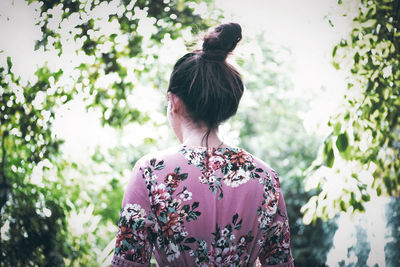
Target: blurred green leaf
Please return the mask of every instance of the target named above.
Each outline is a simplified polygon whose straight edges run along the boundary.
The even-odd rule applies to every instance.
[[[330,138],[324,145],[323,153],[323,157],[324,161],[329,168],[330,168],[333,166],[335,158],[334,151],[333,153],[332,141]]]
[[[337,136],[336,145],[337,149],[338,147],[339,152],[343,152],[347,149],[349,141],[348,140],[348,136],[346,132],[344,133],[342,133]]]

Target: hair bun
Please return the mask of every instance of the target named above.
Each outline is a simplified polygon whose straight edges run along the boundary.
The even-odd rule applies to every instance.
[[[210,58],[216,56],[221,55],[225,59],[228,53],[232,52],[236,46],[238,42],[242,39],[241,26],[236,23],[228,23],[226,24],[222,24],[218,26],[210,33],[204,37],[203,46],[203,54],[209,54]]]

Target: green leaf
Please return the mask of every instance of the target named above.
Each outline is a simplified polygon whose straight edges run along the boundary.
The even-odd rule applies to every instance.
[[[362,196],[362,200],[366,202],[369,201],[370,201],[370,195],[368,194],[363,194]]]
[[[391,194],[393,190],[391,179],[391,177],[386,175],[386,176],[383,177],[383,181],[386,187],[388,192],[390,193],[388,194]]]
[[[338,63],[334,61],[335,62],[332,62],[333,67],[337,70],[341,69],[340,68],[340,67],[339,63]]]
[[[236,222],[238,218],[238,214],[237,213],[233,216],[232,221],[233,222],[231,223],[236,224]]]
[[[186,238],[184,242],[185,243],[193,243],[197,240],[195,238],[191,237],[187,238]]]
[[[354,56],[354,60],[355,64],[358,64],[359,62],[360,56],[358,52],[356,52]]]
[[[342,126],[340,122],[337,122],[334,127],[334,134],[336,134],[336,135],[340,133],[341,129],[341,125]]]
[[[161,170],[165,168],[164,161],[160,161],[155,167],[154,169],[157,170]]]
[[[374,82],[373,82],[369,80],[367,83],[366,90],[366,92],[370,92],[374,87]]]
[[[382,190],[380,186],[376,188],[377,195],[380,196],[382,195]]]
[[[332,57],[334,58],[336,54],[338,47],[338,45],[334,46],[332,53]]]
[[[154,167],[155,165],[156,159],[154,158],[150,160],[150,165]]]
[[[190,250],[191,248],[185,245],[182,245],[183,249],[186,250]]]
[[[377,21],[376,19],[370,19],[366,21],[361,24],[361,26],[363,26],[365,28],[373,27],[375,28]]]
[[[177,166],[174,171],[174,173],[179,174],[180,172],[180,166]]]
[[[341,134],[337,137],[336,144],[336,146],[340,152],[344,152],[347,148],[349,143],[348,140],[348,136],[346,132],[345,132]]]
[[[346,212],[347,210],[345,203],[342,199],[340,202],[340,208],[341,210]]]
[[[187,204],[182,207],[184,208],[182,208],[185,213],[188,213],[190,208],[191,207]]]
[[[13,65],[11,59],[12,58],[8,56],[7,59],[8,72],[11,72],[11,69]]]
[[[323,157],[326,164],[326,167],[327,165],[330,169],[333,166],[335,157],[334,154],[332,146],[332,140],[330,139],[326,144],[325,142],[323,153]]]

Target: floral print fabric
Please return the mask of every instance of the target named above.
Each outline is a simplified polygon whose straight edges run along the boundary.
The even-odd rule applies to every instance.
[[[256,262],[258,266],[294,266],[290,248],[290,238],[288,220],[283,196],[280,188],[278,174],[262,161],[240,148],[210,148],[181,145],[177,148],[146,156],[136,163],[124,195],[112,266],[149,266],[153,251],[159,266],[253,266]]]

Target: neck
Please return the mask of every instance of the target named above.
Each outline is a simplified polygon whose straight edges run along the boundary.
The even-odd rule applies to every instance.
[[[205,127],[198,128],[188,127],[183,127],[182,130],[182,138],[181,142],[185,145],[200,146],[207,146],[207,141],[205,136],[207,132],[207,128]],[[211,130],[209,137],[208,135],[208,147],[219,147],[221,146],[223,142],[221,140],[218,136],[218,128]]]

